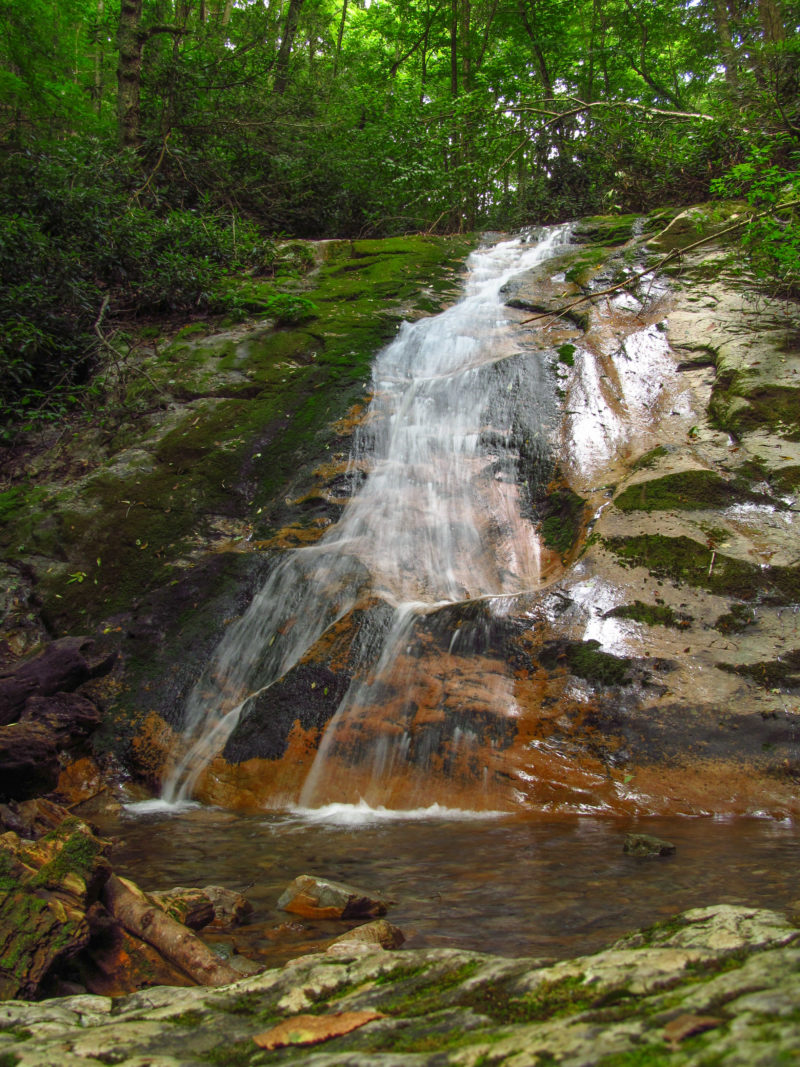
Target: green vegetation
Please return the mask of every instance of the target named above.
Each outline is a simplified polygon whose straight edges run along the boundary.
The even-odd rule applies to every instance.
[[[512,996],[505,988],[483,985],[472,994],[460,999],[460,1003],[467,1005],[501,1023],[520,1023],[535,1022],[579,1013],[591,1007],[597,1000],[597,993],[581,974],[550,981],[543,981],[534,990],[521,996]]]
[[[621,605],[605,613],[604,617],[613,617],[624,618],[650,625],[660,625],[680,629],[686,629],[691,625],[692,617],[684,613],[676,612],[668,606],[663,604],[646,604],[636,599],[633,604]]]
[[[596,639],[583,642],[554,642],[544,646],[538,657],[542,665],[551,671],[565,663],[570,673],[598,686],[611,686],[624,685],[628,680],[630,660],[600,651],[600,644]]]
[[[794,649],[782,653],[780,657],[774,660],[736,666],[722,663],[717,665],[721,670],[750,678],[761,687],[770,690],[782,689],[796,691],[800,686],[800,649]]]
[[[760,566],[730,557],[686,537],[669,537],[653,534],[630,537],[616,537],[605,539],[603,543],[624,565],[645,567],[656,577],[703,588],[715,594],[777,604],[794,603],[800,596],[800,567]]]
[[[581,534],[585,501],[568,487],[564,487],[549,494],[540,508],[540,514],[542,515],[541,534],[544,544],[564,555],[570,551]]]
[[[107,401],[121,360],[151,320],[277,312],[279,321],[297,324],[315,314],[291,284],[311,266],[308,251],[291,238],[336,237],[360,238],[522,226],[585,216],[581,236],[607,246],[621,245],[635,233],[635,215],[673,205],[734,196],[746,200],[753,218],[741,232],[749,267],[772,292],[795,293],[799,285],[800,241],[797,130],[800,123],[796,0],[738,5],[698,4],[690,0],[580,0],[576,4],[537,5],[528,0],[440,5],[414,0],[364,5],[325,0],[286,0],[282,5],[222,0],[0,0],[0,337],[0,399],[10,434]],[[251,292],[264,277],[274,280],[273,293]],[[573,273],[580,284],[593,253]]]
[[[569,343],[565,343],[557,348],[558,358],[559,362],[567,366],[572,367],[574,364],[574,354],[576,350],[575,346]]]
[[[737,481],[729,481],[710,471],[692,470],[668,475],[664,477],[636,483],[628,487],[615,498],[614,505],[622,511],[687,510],[723,508],[735,503],[772,501],[760,494],[750,492]]]
[[[661,445],[659,445],[640,456],[631,466],[631,471],[649,469],[656,465],[657,461],[664,456],[668,454],[667,448]]]
[[[713,625],[714,629],[725,635],[741,633],[756,622],[755,615],[752,606],[735,603],[731,606],[730,611],[719,616]]]

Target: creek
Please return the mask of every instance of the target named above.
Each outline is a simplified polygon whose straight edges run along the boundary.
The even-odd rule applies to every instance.
[[[360,806],[336,805],[313,812],[279,813],[251,816],[199,807],[172,814],[130,815],[102,824],[102,832],[116,838],[111,857],[116,871],[134,878],[144,889],[162,889],[177,885],[222,884],[244,893],[256,908],[250,921],[231,935],[216,935],[216,947],[227,946],[261,963],[276,966],[342,932],[345,923],[301,920],[275,908],[285,886],[298,874],[311,873],[349,882],[394,901],[387,917],[405,932],[408,948],[441,947],[472,949],[497,954],[566,957],[595,950],[635,928],[649,925],[686,908],[719,903],[740,903],[780,909],[796,899],[796,831],[789,820],[682,818],[633,819],[599,818],[444,817],[447,813],[428,808],[405,818]],[[642,859],[621,852],[625,832],[650,832],[672,841],[678,850],[672,856]]]

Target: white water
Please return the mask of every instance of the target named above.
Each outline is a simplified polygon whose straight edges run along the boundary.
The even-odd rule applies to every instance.
[[[306,808],[317,804],[316,787],[335,728],[352,705],[370,703],[370,688],[393,657],[416,619],[447,604],[482,598],[502,598],[537,586],[540,571],[539,544],[531,523],[522,517],[518,480],[519,442],[523,439],[529,455],[545,448],[541,411],[541,375],[537,356],[517,349],[507,326],[500,290],[512,276],[549,257],[567,237],[567,228],[555,228],[536,242],[509,240],[472,255],[464,297],[441,315],[402,326],[396,339],[377,357],[373,372],[373,401],[355,446],[353,463],[367,463],[370,475],[337,524],[318,544],[285,554],[242,618],[230,627],[188,701],[184,724],[191,746],[165,783],[163,799],[168,806],[185,802],[207,762],[220,752],[252,700],[289,671],[332,624],[344,616],[367,595],[381,597],[397,611],[369,683],[354,683],[328,729],[299,801]],[[381,774],[405,754],[403,741],[372,753],[375,774]]]

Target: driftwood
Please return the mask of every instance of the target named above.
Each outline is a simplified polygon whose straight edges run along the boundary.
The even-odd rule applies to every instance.
[[[103,901],[110,914],[130,933],[156,948],[167,960],[176,965],[198,984],[205,986],[217,986],[234,982],[242,977],[241,973],[222,961],[192,932],[169,916],[159,907],[151,902],[134,884],[113,874],[104,887]]]

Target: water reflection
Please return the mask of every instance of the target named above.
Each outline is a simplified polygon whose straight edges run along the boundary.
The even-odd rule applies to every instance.
[[[344,923],[297,921],[274,906],[287,882],[303,872],[348,881],[395,901],[388,916],[407,936],[406,947],[456,947],[507,955],[564,957],[596,950],[629,930],[652,923],[686,908],[733,902],[781,909],[797,897],[797,835],[794,825],[758,820],[673,819],[621,820],[591,818],[525,821],[505,816],[469,820],[436,816],[413,820],[321,821],[283,813],[254,818],[202,807],[169,817],[157,813],[103,824],[102,833],[117,837],[112,856],[116,872],[134,878],[144,889],[220,884],[245,893],[257,909],[249,926],[216,939],[263,964],[278,965],[344,931]],[[634,830],[666,837],[678,846],[674,856],[644,861],[622,854],[624,834]]]

